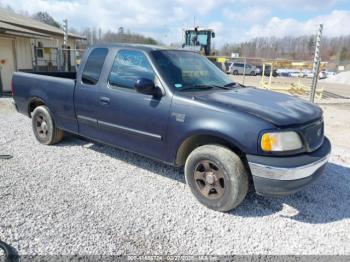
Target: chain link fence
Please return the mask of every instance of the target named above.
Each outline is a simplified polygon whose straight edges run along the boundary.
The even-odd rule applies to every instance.
[[[313,65],[313,61],[298,61],[275,59],[268,60],[259,58],[245,58],[247,57],[233,58],[225,57],[225,62],[219,67],[229,74],[230,74],[233,80],[247,86],[256,86],[261,88],[284,93],[300,97],[309,101],[314,75],[312,69]],[[350,88],[347,86],[350,85],[350,61],[344,61],[341,63],[335,63],[321,62],[316,84],[315,97],[315,102],[322,102],[334,99],[350,99]]]
[[[35,47],[34,50],[33,67],[33,71],[38,72],[76,72],[80,64],[81,57],[84,53],[85,49],[66,49],[47,47]]]

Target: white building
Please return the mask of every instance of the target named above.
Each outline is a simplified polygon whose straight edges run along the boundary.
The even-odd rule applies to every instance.
[[[51,26],[28,17],[16,14],[0,8],[0,93],[10,91],[11,80],[13,71],[24,71],[28,72],[35,71],[55,71],[62,68],[62,60],[64,59],[61,51],[63,47],[63,39],[64,33],[62,29]],[[68,48],[72,50],[67,57],[70,58],[67,64],[74,70],[76,61],[75,55],[76,43],[77,40],[86,39],[83,37],[72,34],[68,34]]]

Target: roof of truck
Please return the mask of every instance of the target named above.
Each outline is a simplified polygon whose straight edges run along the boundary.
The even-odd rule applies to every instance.
[[[91,46],[91,48],[103,48],[101,47],[110,48],[118,48],[122,47],[127,48],[133,48],[142,50],[147,52],[151,51],[160,50],[176,50],[189,51],[184,49],[174,47],[170,47],[157,45],[151,45],[139,44],[121,43],[116,43],[114,44],[96,44]]]

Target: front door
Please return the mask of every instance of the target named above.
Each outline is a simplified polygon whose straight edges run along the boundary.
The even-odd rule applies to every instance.
[[[98,115],[98,123],[100,130],[103,130],[104,138],[109,144],[113,144],[127,149],[133,151],[153,157],[161,158],[163,150],[165,150],[165,138],[171,101],[171,97],[166,95],[158,98],[150,95],[141,94],[135,91],[134,85],[137,79],[142,78],[147,78],[155,81],[157,87],[161,85],[145,53],[138,50],[119,50],[115,56],[112,68],[107,82],[107,87],[103,88],[102,97],[107,101],[104,105],[100,105]]]
[[[14,62],[13,41],[12,39],[2,38],[0,38],[0,80],[1,78],[0,87],[0,93],[3,92],[9,92],[11,89],[11,83],[12,75],[15,70]]]

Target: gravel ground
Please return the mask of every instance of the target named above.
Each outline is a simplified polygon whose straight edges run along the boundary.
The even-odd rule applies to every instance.
[[[331,159],[324,176],[304,190],[292,196],[275,198],[262,198],[251,191],[241,206],[231,213],[221,213],[210,210],[198,204],[185,184],[182,171],[131,153],[76,138],[72,136],[66,138],[63,143],[55,146],[45,146],[38,143],[32,134],[30,119],[13,111],[9,106],[10,99],[0,98],[0,154],[13,154],[13,158],[8,160],[0,160],[0,238],[17,249],[20,255],[51,254],[107,254],[134,254],[174,254],[178,255],[203,254],[225,255],[234,254],[350,254],[350,157],[349,148],[336,143]],[[346,133],[343,143],[350,140],[350,132]],[[341,125],[334,130],[341,131]],[[346,107],[344,113],[349,112]]]

